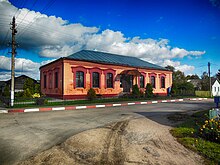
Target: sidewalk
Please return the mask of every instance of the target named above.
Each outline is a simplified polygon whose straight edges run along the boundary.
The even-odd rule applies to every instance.
[[[92,105],[74,106],[64,106],[60,107],[56,106],[52,107],[47,107],[33,108],[29,108],[11,109],[1,109],[1,106],[0,109],[0,113],[16,113],[33,112],[42,112],[49,111],[66,110],[73,110],[84,109],[101,108],[109,107],[126,106],[134,105],[147,104],[154,104],[161,103],[174,102],[189,101],[187,100],[196,101],[207,100],[207,98],[185,98],[183,99],[175,99],[161,100],[149,101],[143,102],[145,101],[133,102],[129,102],[123,103],[125,102],[117,103],[110,103],[102,104]]]

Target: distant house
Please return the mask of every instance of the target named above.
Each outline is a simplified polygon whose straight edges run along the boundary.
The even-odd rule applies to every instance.
[[[215,96],[220,96],[220,84],[217,79],[212,86],[212,95]]]
[[[96,93],[101,95],[104,97],[108,97],[117,96],[122,93],[126,92],[130,92],[133,85],[136,83],[143,92],[147,83],[151,83],[153,87],[153,93],[159,95],[167,95],[167,88],[172,85],[172,72],[162,67],[142,60],[134,57],[120,55],[88,50],[82,50],[71,55],[67,57],[62,58],[40,67],[40,74],[41,92],[45,95],[58,98],[69,99],[78,99],[85,98],[87,93],[88,89],[93,88],[95,89]]]
[[[28,79],[32,79],[36,85],[38,82],[36,80],[29,77],[25,75],[20,75],[22,76],[15,77],[15,92],[21,92],[23,91],[23,87],[26,80]],[[1,83],[0,84],[1,85],[0,88],[3,93],[4,89],[4,88],[7,84],[10,88],[11,84],[11,78],[10,80],[2,82],[2,86]]]
[[[202,87],[201,82],[203,80],[199,79],[190,79],[186,81],[189,82],[193,84],[195,90],[201,90]]]

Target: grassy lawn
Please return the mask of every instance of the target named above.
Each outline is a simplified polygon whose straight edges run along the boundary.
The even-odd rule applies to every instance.
[[[202,129],[205,122],[206,121],[207,123],[207,116],[209,111],[208,110],[204,111],[198,112],[189,117],[185,122],[172,129],[171,132],[172,135],[177,138],[178,142],[179,142],[186,147],[198,153],[204,157],[205,159],[205,163],[207,164],[211,164],[215,165],[216,164],[220,164],[220,145],[219,141],[217,142],[210,141],[201,136],[201,127]],[[215,131],[220,131],[219,124],[217,130]]]
[[[112,103],[122,102],[139,101],[157,100],[172,99],[176,99],[183,98],[183,96],[169,97],[167,97],[163,96],[165,97],[161,97],[143,98],[103,98],[92,100],[61,100],[57,101],[50,98],[46,98],[47,101],[48,102],[43,105],[36,105],[35,103],[35,99],[26,99],[19,100],[21,99],[16,100],[13,108],[22,108],[39,107],[52,106],[77,105],[88,105],[95,104]],[[186,97],[189,98],[190,98],[190,96]],[[9,106],[8,108],[10,108]]]

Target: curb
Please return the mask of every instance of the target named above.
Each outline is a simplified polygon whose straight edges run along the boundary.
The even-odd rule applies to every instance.
[[[109,107],[127,106],[135,105],[152,104],[162,103],[173,102],[180,102],[186,100],[194,101],[198,101],[207,100],[207,98],[187,98],[185,99],[179,99],[165,100],[149,101],[143,102],[135,102],[123,103],[105,104],[94,105],[78,106],[74,106],[56,107],[49,107],[35,108],[21,109],[1,110],[0,109],[0,113],[16,113],[33,112],[37,112],[54,111],[71,110],[88,109],[102,108]]]

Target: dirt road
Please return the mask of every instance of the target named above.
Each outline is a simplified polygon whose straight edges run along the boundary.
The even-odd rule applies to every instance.
[[[118,165],[127,164],[129,165],[134,164],[148,164],[168,165],[203,164],[201,157],[185,148],[175,140],[169,132],[170,127],[162,125],[144,117],[136,119],[128,119],[110,124],[103,127],[82,132],[69,138],[63,143],[39,154],[25,161],[19,163],[19,165],[40,164],[56,165],[65,164],[77,164],[75,165],[88,164]]]

